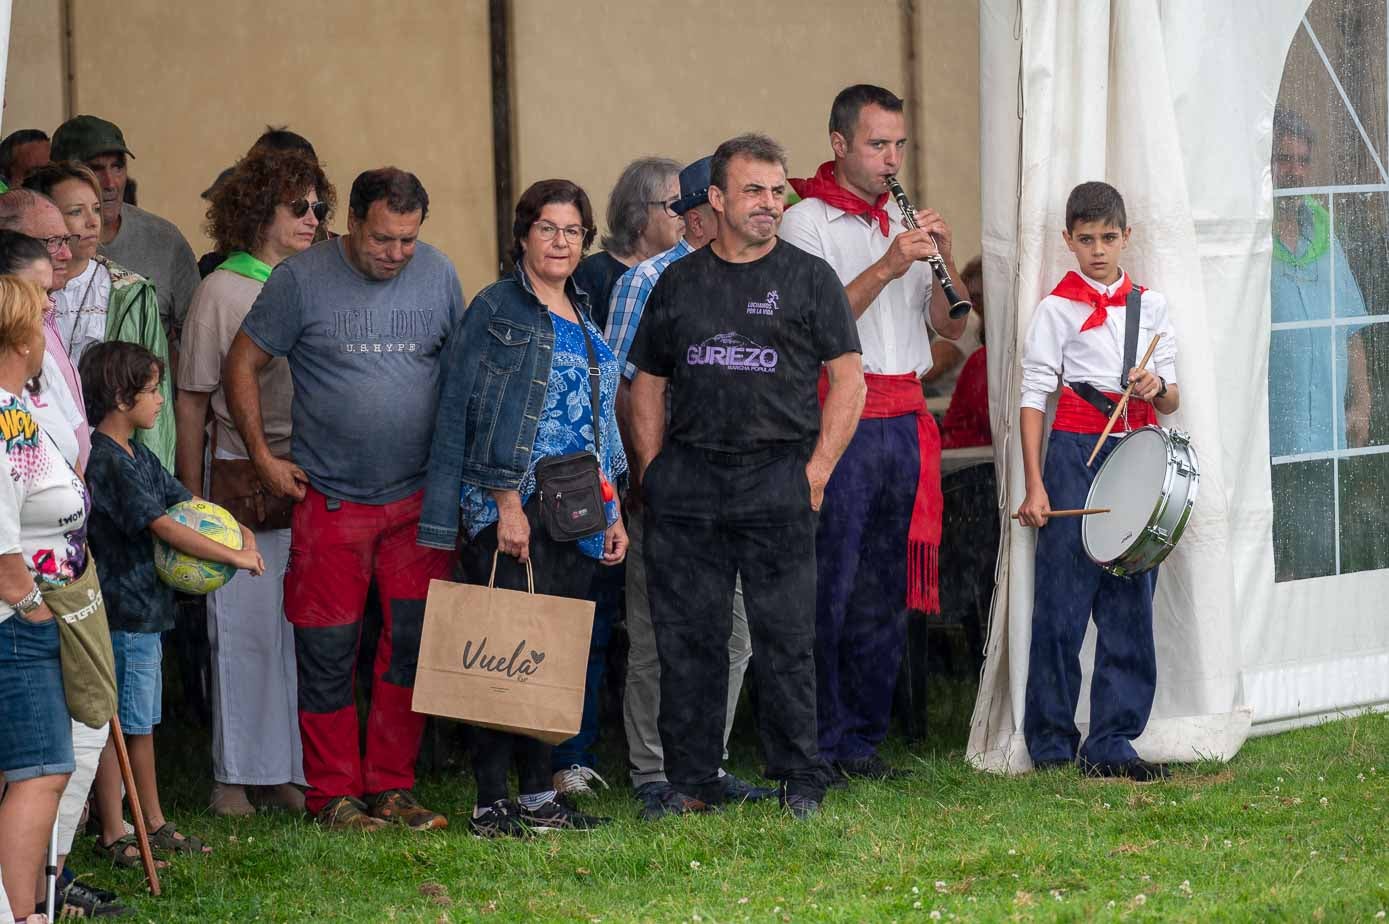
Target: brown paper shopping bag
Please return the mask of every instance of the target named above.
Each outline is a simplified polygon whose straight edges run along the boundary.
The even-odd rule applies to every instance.
[[[416,712],[448,717],[557,744],[577,734],[581,722],[594,604],[590,601],[534,594],[529,562],[527,570],[531,593],[495,588],[496,556],[488,586],[431,581],[427,599],[412,706]]]

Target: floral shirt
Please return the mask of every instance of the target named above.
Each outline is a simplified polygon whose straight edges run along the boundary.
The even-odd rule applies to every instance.
[[[581,451],[594,451],[594,431],[586,349],[583,335],[577,323],[552,314],[555,339],[549,380],[528,470],[518,490],[524,505],[536,490],[535,465],[542,458]],[[617,361],[598,330],[589,323],[588,327],[601,370],[600,383],[601,471],[611,485],[628,470],[616,421],[615,400],[620,374]],[[461,493],[461,518],[470,538],[498,520],[499,513],[489,490],[465,483]],[[593,558],[602,559],[604,537],[601,533],[578,541],[580,551]],[[617,508],[614,500],[606,504],[609,525],[617,519]]]
[[[35,579],[61,586],[80,576],[86,561],[86,538],[89,503],[87,491],[52,439],[40,428],[26,399],[0,389],[0,440],[4,440],[0,458],[0,554],[19,553]],[[0,602],[0,622],[15,614],[13,608]]]

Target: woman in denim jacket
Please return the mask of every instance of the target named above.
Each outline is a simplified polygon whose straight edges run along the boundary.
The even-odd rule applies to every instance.
[[[628,469],[613,410],[620,368],[599,331],[588,321],[588,298],[570,279],[594,233],[590,202],[581,188],[567,180],[544,180],[529,187],[516,206],[512,255],[515,271],[478,293],[451,338],[418,538],[422,545],[452,549],[462,528],[468,539],[460,548],[465,581],[486,585],[497,552],[496,587],[526,589],[526,561],[533,567],[536,593],[586,599],[596,566],[621,563],[628,544],[614,492],[605,490],[608,529],[578,542],[554,542],[537,522],[534,467],[541,458],[594,449],[594,430],[599,427],[600,467],[606,483],[614,484]],[[478,727],[475,731],[474,768],[479,791],[470,829],[482,836],[523,835],[536,828],[591,828],[606,820],[575,811],[557,800],[550,778],[550,746],[533,739]],[[598,413],[592,407],[583,324],[601,368]],[[519,758],[520,796],[515,803],[507,799],[507,773],[514,755]]]

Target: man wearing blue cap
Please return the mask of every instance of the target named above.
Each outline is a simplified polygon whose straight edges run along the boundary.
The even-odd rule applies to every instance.
[[[645,568],[641,553],[642,521],[639,484],[634,478],[624,501],[629,539],[626,580],[627,624],[630,644],[624,704],[631,781],[643,805],[642,814],[647,820],[687,810],[682,797],[667,781],[657,721],[660,707],[660,667],[650,615]],[[684,236],[670,249],[635,265],[618,279],[611,298],[606,338],[624,369],[617,405],[620,426],[626,443],[629,384],[637,369],[626,359],[647,301],[660,276],[669,265],[705,246],[716,234],[716,219],[708,200],[712,157],[704,157],[685,167],[679,175],[680,196],[670,208],[686,222]],[[724,735],[725,749],[751,653],[751,643],[742,595],[737,593],[733,605],[733,629],[729,643],[729,680]],[[774,796],[775,790],[751,786],[726,771],[722,776],[727,801],[753,801]]]

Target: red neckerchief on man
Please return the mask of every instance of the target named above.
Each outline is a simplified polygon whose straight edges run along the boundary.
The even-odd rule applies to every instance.
[[[827,161],[820,166],[813,177],[806,179],[790,178],[789,183],[801,199],[818,198],[848,214],[865,216],[877,225],[882,234],[886,237],[890,235],[891,220],[884,207],[889,197],[886,191],[872,205],[839,184],[835,178],[833,161]]]
[[[1050,294],[1070,300],[1081,302],[1091,305],[1094,309],[1088,316],[1080,328],[1082,333],[1090,329],[1102,326],[1106,321],[1108,307],[1123,307],[1133,286],[1131,278],[1126,275],[1123,284],[1111,295],[1101,292],[1088,283],[1076,271],[1069,271],[1057,285]],[[1140,285],[1139,292],[1145,291]]]

